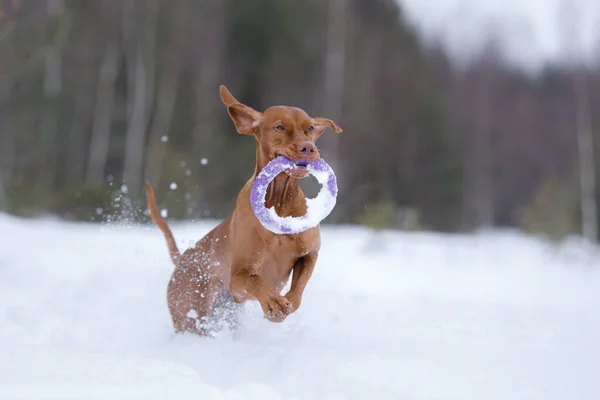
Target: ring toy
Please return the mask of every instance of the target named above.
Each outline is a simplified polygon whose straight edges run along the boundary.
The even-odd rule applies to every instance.
[[[319,158],[304,165],[310,175],[313,175],[322,186],[315,198],[306,200],[307,212],[304,216],[296,217],[280,217],[276,212],[274,207],[266,208],[265,201],[267,189],[270,183],[282,172],[301,167],[296,162],[283,156],[278,156],[264,167],[258,175],[252,186],[250,199],[253,212],[262,225],[268,230],[277,234],[295,234],[303,232],[316,226],[329,215],[335,206],[338,191],[336,178],[332,169],[323,159]]]

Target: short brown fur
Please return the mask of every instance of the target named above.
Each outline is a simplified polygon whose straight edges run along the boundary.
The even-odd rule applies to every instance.
[[[298,234],[279,235],[266,230],[253,214],[250,203],[250,193],[252,185],[259,172],[279,154],[297,161],[303,160],[312,161],[320,156],[314,143],[328,126],[339,134],[342,130],[332,121],[325,118],[311,118],[302,110],[296,107],[280,106],[271,107],[262,113],[238,102],[225,86],[220,86],[220,96],[239,133],[254,136],[257,141],[255,170],[252,176],[239,193],[234,209],[227,219],[217,226],[191,248],[180,254],[168,224],[159,214],[151,184],[146,183],[148,206],[152,220],[164,233],[175,268],[168,286],[167,294],[168,306],[176,332],[190,332],[202,335],[207,334],[207,329],[198,325],[199,318],[211,316],[217,297],[224,292],[232,295],[235,302],[240,303],[249,300],[258,300],[266,318],[274,322],[281,322],[300,307],[304,290],[310,278],[316,263],[321,244],[319,226]],[[306,213],[305,197],[297,181],[307,175],[302,171],[279,174],[267,188],[266,207],[275,207],[278,215],[298,217]],[[291,289],[284,295],[279,294],[292,276]]]

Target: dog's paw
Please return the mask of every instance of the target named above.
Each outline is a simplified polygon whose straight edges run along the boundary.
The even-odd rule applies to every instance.
[[[301,301],[301,297],[295,293],[291,292],[288,292],[285,296],[286,299],[291,303],[292,307],[292,312],[295,312],[300,307]]]
[[[280,295],[273,295],[263,306],[263,310],[266,318],[273,322],[283,322],[288,315],[293,311],[293,306],[287,298]]]

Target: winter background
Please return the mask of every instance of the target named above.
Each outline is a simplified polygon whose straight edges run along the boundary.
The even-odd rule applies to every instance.
[[[426,228],[418,228],[402,219],[414,208],[428,211],[419,198],[405,208],[345,219],[354,209],[344,201],[354,192],[339,195],[344,213],[323,227],[322,252],[300,309],[282,324],[267,323],[257,303],[244,306],[241,329],[234,333],[224,329],[211,339],[173,334],[166,304],[166,285],[173,269],[162,234],[140,216],[141,210],[115,182],[123,177],[113,172],[118,145],[109,152],[104,170],[111,194],[108,207],[84,197],[84,189],[74,189],[57,173],[52,187],[40,189],[35,153],[28,150],[45,145],[32,134],[9,143],[11,133],[29,131],[19,111],[22,83],[37,82],[32,75],[12,73],[0,88],[10,88],[0,110],[12,125],[0,125],[0,146],[7,150],[0,159],[0,217],[0,399],[277,399],[538,400],[600,399],[600,253],[595,240],[581,236],[582,217],[576,212],[573,223],[554,217],[570,206],[541,197],[537,218],[553,222],[531,233],[518,223],[499,223],[503,197],[497,196],[495,220],[489,225],[481,215],[470,222],[471,208],[450,209],[468,220],[468,228],[448,228],[437,213]],[[527,0],[515,1],[407,0],[400,2],[424,45],[440,43],[453,62],[462,66],[474,63],[491,35],[500,42],[505,68],[536,76],[550,63],[589,66],[588,81],[593,106],[597,56],[600,52],[600,3],[593,1]],[[190,198],[198,175],[179,158],[166,152],[165,166],[172,156],[185,174],[178,175],[167,167],[161,172],[164,213],[171,216],[185,199],[188,217],[169,218],[180,249],[191,245],[219,222],[218,215],[201,218]],[[14,27],[8,7],[26,7],[28,2],[6,1],[0,7],[0,47],[6,56],[13,45],[23,15],[16,13]],[[80,203],[33,203],[31,199],[55,194],[76,191]],[[221,154],[191,154],[201,169],[218,164]],[[220,174],[238,173],[246,180],[251,168],[228,161]],[[567,19],[577,20],[577,39],[564,44]],[[63,6],[77,11],[76,2],[38,1],[50,11]],[[39,170],[63,171],[59,153]],[[578,191],[577,184],[546,195],[553,200]],[[472,193],[474,204],[485,203],[486,185]],[[345,151],[326,141],[324,145],[332,157]],[[579,174],[560,174],[561,182],[577,183]],[[211,190],[237,192],[239,184],[224,189],[210,182]],[[119,113],[113,118],[113,135],[119,137]],[[575,124],[567,137],[577,143]],[[68,149],[77,145],[65,139],[60,147]],[[208,204],[222,202],[219,196],[203,200]],[[538,186],[523,189],[532,198]],[[405,222],[391,225],[390,215]],[[526,153],[525,160],[538,157],[533,153]],[[10,152],[18,159],[8,164]],[[93,218],[79,210],[89,208]]]

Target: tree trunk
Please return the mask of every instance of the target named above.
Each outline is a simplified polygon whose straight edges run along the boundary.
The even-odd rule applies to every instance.
[[[205,42],[198,60],[199,64],[196,83],[196,117],[193,135],[193,142],[195,155],[206,154],[206,146],[210,142],[214,127],[216,106],[220,106],[220,101],[215,93],[218,93],[220,68],[225,36],[224,27],[226,23],[223,18],[223,6],[222,1],[218,1],[213,4],[204,4],[201,11],[204,15],[205,19],[198,29],[198,34],[207,37],[211,37],[210,41]]]
[[[471,177],[470,206],[475,219],[474,224],[476,228],[489,228],[494,226],[495,219],[493,189],[493,154],[492,147],[494,76],[496,65],[496,56],[494,43],[490,43],[482,56],[478,70],[474,71],[476,82],[472,99],[473,136],[471,140],[472,145],[470,153],[467,170]]]
[[[145,133],[147,121],[146,116],[146,97],[147,83],[146,70],[141,43],[138,42],[134,51],[133,60],[127,62],[132,64],[129,69],[131,82],[129,85],[128,96],[132,97],[131,110],[128,120],[128,128],[126,136],[124,168],[124,180],[127,184],[133,196],[137,196],[138,190],[140,186],[144,149]]]
[[[577,119],[577,130],[579,157],[579,164],[582,228],[582,233],[584,237],[593,242],[596,242],[598,238],[596,194],[596,182],[595,169],[594,148],[590,107],[590,97],[588,91],[587,71],[579,72],[574,78],[573,85]]]
[[[573,92],[575,104],[579,170],[581,221],[581,228],[583,236],[592,242],[596,242],[598,238],[598,227],[595,183],[596,184],[593,137],[592,126],[592,116],[590,106],[590,95],[588,87],[588,72],[586,67],[578,71],[573,71]],[[586,66],[586,59],[581,47],[580,14],[581,10],[577,8],[577,3],[570,0],[563,0],[560,4],[562,30],[561,35],[564,51],[569,59],[580,65]]]
[[[144,24],[141,29],[143,33],[143,52],[146,65],[146,93],[147,93],[145,106],[146,120],[150,121],[155,98],[156,61],[156,45],[157,27],[159,8],[159,0],[143,0],[142,4],[146,7],[145,13],[146,17],[143,21]],[[181,7],[178,1],[176,8],[178,9]]]
[[[16,142],[15,134],[9,121],[3,120],[0,124],[0,136],[2,137],[2,141],[0,141],[0,210],[6,210],[8,204],[7,187],[11,180],[15,158]],[[1,118],[4,112],[0,111],[0,116]]]
[[[80,51],[84,53],[81,59],[84,69],[81,74],[81,87],[78,88],[75,95],[75,108],[69,134],[69,145],[67,150],[66,171],[66,183],[67,187],[75,187],[81,185],[84,177],[86,157],[86,138],[93,113],[94,107],[94,77],[93,58],[91,52],[93,42],[90,37],[86,37],[86,39],[80,43]]]
[[[11,178],[12,169],[15,158],[15,153],[14,142],[15,136],[10,124],[8,109],[8,103],[10,99],[11,85],[10,78],[5,68],[6,66],[2,59],[0,62],[0,210],[5,210],[8,202],[6,191],[7,185]]]
[[[56,97],[61,94],[62,84],[62,51],[59,37],[52,37],[51,42],[46,45],[44,57],[44,92],[47,97]],[[61,28],[57,26],[61,23],[59,20],[64,12],[65,8],[64,0],[46,0],[47,17],[50,23],[52,35],[59,36],[56,32]]]
[[[168,136],[177,97],[178,82],[183,60],[183,39],[187,31],[187,14],[188,12],[187,3],[181,2],[174,12],[171,29],[171,37],[170,44],[168,48],[171,52],[167,58],[167,64],[164,69],[158,88],[156,114],[150,132],[150,139],[148,145],[146,159],[146,177],[158,187],[164,161],[165,149],[166,144],[161,140],[163,136]]]
[[[213,176],[207,177],[203,170],[204,166],[200,162],[201,158],[209,157],[212,150],[217,148],[220,139],[215,137],[215,132],[220,118],[216,117],[221,109],[222,105],[218,96],[219,81],[226,36],[225,30],[227,23],[225,19],[224,1],[217,1],[210,4],[206,3],[200,6],[200,12],[203,16],[203,22],[193,31],[202,37],[210,37],[211,41],[205,41],[198,56],[198,66],[195,84],[195,97],[194,128],[192,134],[193,155],[195,158],[192,170],[195,174],[194,184],[187,189],[194,200],[190,205],[193,209],[200,205],[209,203],[211,194],[215,191],[218,184],[223,181],[222,178]]]
[[[199,68],[196,84],[196,120],[193,133],[195,154],[206,154],[207,150],[207,145],[211,140],[214,128],[215,119],[216,97],[214,93],[218,90],[219,64],[218,49],[212,49],[216,54],[206,57],[206,60],[202,62]],[[212,44],[217,47],[216,43]]]
[[[331,119],[337,123],[341,123],[343,111],[346,49],[346,27],[348,0],[331,0],[329,9],[328,26],[326,41],[326,49],[324,70],[322,86],[323,90],[321,94],[322,100],[322,116]],[[332,166],[336,165],[339,161],[339,151],[338,147],[339,139],[337,135],[329,133],[322,137],[323,146],[326,150]]]
[[[64,0],[46,0],[46,14],[48,30],[53,36],[48,38],[49,42],[44,48],[44,62],[43,89],[47,104],[43,113],[40,125],[40,135],[42,146],[40,173],[38,177],[38,185],[47,190],[53,189],[57,169],[54,164],[56,156],[55,144],[59,130],[59,109],[58,104],[62,89],[62,40],[57,32],[61,29],[61,18],[65,10]]]
[[[491,138],[490,115],[491,111],[490,106],[483,97],[479,99],[482,102],[480,111],[476,117],[476,128],[474,132],[474,149],[472,153],[474,160],[471,171],[474,175],[473,207],[474,215],[476,219],[476,226],[480,228],[488,228],[493,226],[494,222],[494,209],[492,191],[492,181]]]
[[[127,63],[129,108],[128,127],[126,135],[124,169],[124,180],[128,187],[128,191],[131,197],[137,198],[140,192],[145,149],[146,130],[150,113],[148,108],[150,103],[148,98],[153,96],[149,82],[154,78],[150,75],[154,69],[155,59],[148,57],[148,50],[151,45],[148,40],[156,34],[155,15],[148,18],[142,18],[139,22],[139,29],[132,29],[136,21],[129,9],[125,14],[124,26],[126,41],[128,42],[126,59]],[[147,7],[152,12],[156,12],[156,7]],[[155,4],[157,0],[152,0],[150,4]],[[147,5],[148,1],[143,3]]]
[[[109,42],[106,46],[105,52],[101,66],[100,66],[96,92],[94,116],[93,117],[92,136],[90,144],[87,166],[86,185],[92,187],[99,187],[103,185],[104,179],[104,173],[108,157],[111,131],[112,117],[115,94],[115,82],[118,72],[119,53],[115,42]]]

